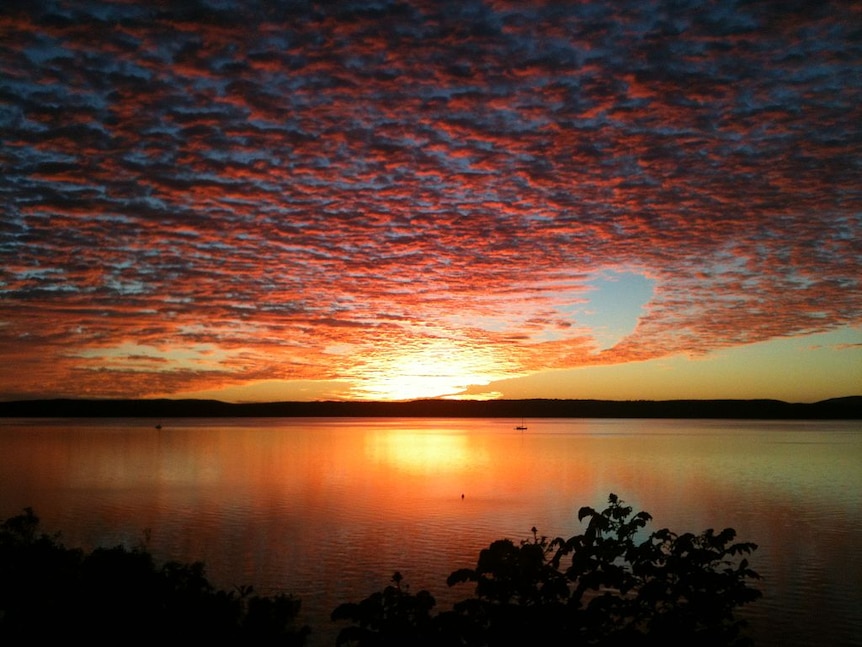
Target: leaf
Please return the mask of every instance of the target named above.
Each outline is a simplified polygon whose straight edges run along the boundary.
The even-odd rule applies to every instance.
[[[341,620],[351,620],[357,618],[359,614],[360,608],[359,604],[347,602],[349,603],[343,603],[337,606],[332,612],[330,617],[332,621]]]
[[[364,644],[364,639],[367,639],[369,633],[367,630],[354,626],[350,626],[344,628],[340,631],[336,640],[336,644],[337,646],[349,644]]]
[[[641,511],[635,515],[634,519],[635,519],[641,522],[641,528],[648,522],[652,520],[652,515],[645,511]]]
[[[478,580],[478,576],[475,570],[466,568],[462,568],[452,572],[447,579],[447,585],[451,587],[457,584],[467,582],[474,582]]]

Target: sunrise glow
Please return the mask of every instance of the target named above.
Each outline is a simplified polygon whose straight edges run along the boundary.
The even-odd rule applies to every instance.
[[[432,340],[415,344],[416,348],[374,350],[357,362],[359,369],[354,373],[356,380],[355,395],[356,399],[381,400],[406,400],[429,397],[453,396],[459,394],[472,385],[484,385],[494,380],[506,377],[505,371],[501,370],[487,349],[480,346],[443,340]]]

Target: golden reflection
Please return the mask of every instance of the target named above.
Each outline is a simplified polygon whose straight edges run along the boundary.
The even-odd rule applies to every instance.
[[[392,431],[370,435],[366,440],[366,455],[376,463],[386,463],[397,469],[418,473],[462,471],[479,457],[472,456],[466,436],[459,434],[428,432]]]

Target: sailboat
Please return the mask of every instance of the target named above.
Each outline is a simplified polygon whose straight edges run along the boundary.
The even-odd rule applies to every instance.
[[[515,427],[514,429],[516,430],[523,431],[527,430],[527,425],[526,427],[523,417],[521,423],[521,424]]]

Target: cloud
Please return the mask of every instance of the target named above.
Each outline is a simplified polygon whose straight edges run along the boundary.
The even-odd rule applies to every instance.
[[[464,357],[462,369],[487,381],[551,368],[639,360],[828,330],[860,322],[860,66],[859,13],[843,2],[815,8],[768,3],[652,5],[467,2],[451,5],[385,2],[318,6],[307,3],[198,3],[183,11],[129,2],[52,3],[8,8],[0,17],[0,139],[3,143],[0,301],[0,349],[33,377],[2,379],[0,393],[57,392],[152,393],[211,388],[213,377],[232,383],[273,379],[366,381],[403,355],[444,344]],[[632,334],[604,351],[570,312],[592,280],[605,270],[638,272],[656,283],[653,297]],[[178,351],[206,343],[224,352],[207,371],[127,357],[135,371],[110,362],[98,366],[67,350],[114,352],[131,344]],[[325,348],[347,344],[357,352],[333,357]]]

